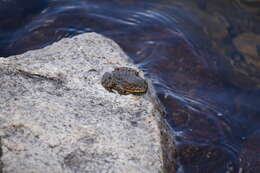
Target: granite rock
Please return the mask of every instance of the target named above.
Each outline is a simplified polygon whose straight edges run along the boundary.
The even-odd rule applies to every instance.
[[[44,48],[27,52],[23,54],[0,59],[0,135],[2,139],[3,154],[2,159],[4,165],[3,173],[43,173],[47,172],[56,173],[84,173],[88,172],[95,173],[146,173],[155,173],[162,172],[163,163],[159,123],[160,113],[154,106],[147,94],[142,96],[124,95],[109,92],[103,88],[100,82],[102,75],[108,71],[112,71],[114,67],[125,66],[137,69],[115,42],[96,33],[88,33],[71,38],[67,38]]]

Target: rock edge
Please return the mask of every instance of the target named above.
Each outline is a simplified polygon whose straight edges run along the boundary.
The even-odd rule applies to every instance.
[[[126,172],[131,173],[146,172],[153,173],[163,172],[163,160],[159,122],[161,118],[159,109],[155,109],[148,96],[141,97],[132,95],[122,96],[118,94],[108,92],[100,85],[100,80],[105,71],[111,71],[114,67],[125,66],[137,69],[129,60],[122,50],[113,41],[95,33],[88,33],[71,38],[67,38],[44,48],[27,52],[23,54],[6,58],[0,58],[1,107],[0,112],[0,135],[2,139],[3,154],[2,159],[4,165],[3,172],[12,173],[52,172],[56,173],[93,172]]]

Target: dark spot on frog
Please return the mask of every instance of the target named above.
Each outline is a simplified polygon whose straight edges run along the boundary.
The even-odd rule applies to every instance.
[[[120,68],[115,68],[111,73],[107,72],[103,75],[101,82],[104,88],[111,92],[113,92],[113,90],[116,90],[119,94],[123,95],[132,94],[137,95],[146,93],[147,89],[148,89],[148,85],[146,81],[138,75],[140,74],[135,70],[131,68],[125,67],[118,67]]]
[[[130,122],[133,127],[137,127],[138,125],[139,124],[135,121],[132,121]]]

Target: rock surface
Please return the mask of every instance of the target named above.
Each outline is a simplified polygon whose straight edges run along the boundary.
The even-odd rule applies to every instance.
[[[260,35],[259,35],[252,33],[244,33],[239,35],[233,39],[233,44],[237,50],[238,51],[233,53],[232,58],[229,58],[229,60],[233,74],[232,75],[231,80],[235,85],[245,89],[252,90],[259,90],[260,88],[260,39]]]
[[[162,172],[162,154],[160,132],[158,123],[159,117],[159,112],[149,100],[147,95],[143,96],[126,95],[122,96],[116,93],[111,93],[104,89],[100,82],[102,75],[107,71],[112,71],[114,67],[125,66],[136,68],[114,42],[95,33],[88,33],[71,38],[67,38],[42,49],[27,52],[23,54],[6,58],[0,58],[0,135],[2,139],[3,154],[2,159],[4,165],[3,172],[8,173],[82,173],[90,172],[97,173],[140,173],[155,173]]]
[[[3,164],[1,159],[2,155],[2,146],[1,137],[0,140],[0,173],[2,173],[3,168]]]

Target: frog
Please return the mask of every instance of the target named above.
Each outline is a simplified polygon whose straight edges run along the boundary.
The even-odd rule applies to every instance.
[[[121,95],[126,95],[130,94],[137,95],[141,95],[147,92],[148,88],[148,84],[147,81],[139,76],[139,72],[132,68],[128,67],[117,67],[111,72],[105,72],[101,80],[101,83],[104,88],[110,92],[114,92],[114,90],[118,92]]]

